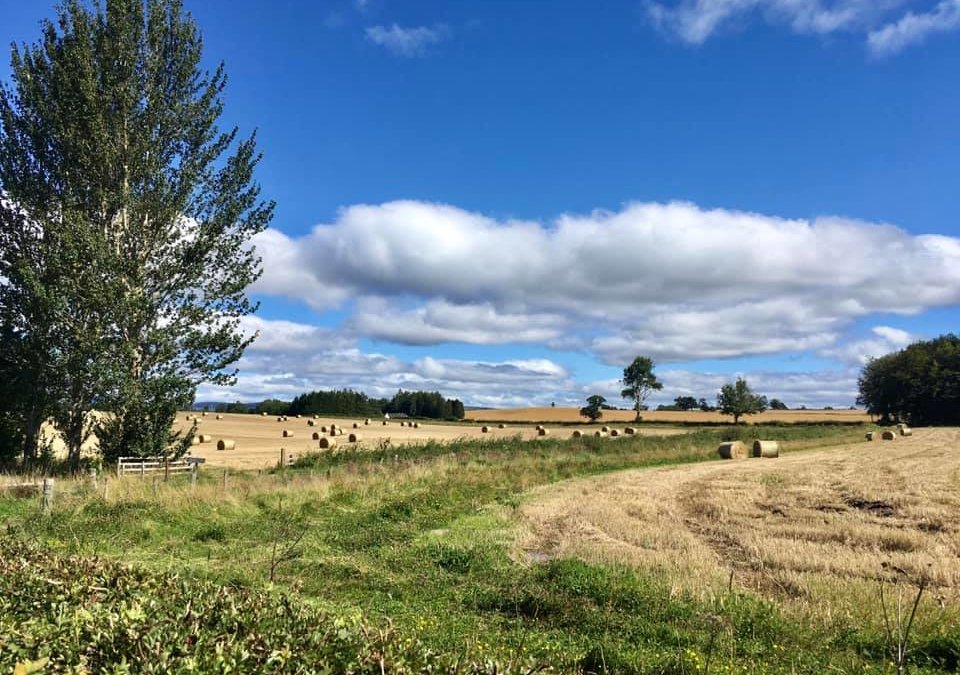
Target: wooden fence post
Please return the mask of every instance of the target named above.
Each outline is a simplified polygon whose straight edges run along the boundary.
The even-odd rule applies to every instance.
[[[98,478],[97,471],[94,467],[89,470],[89,475],[92,491],[96,492],[98,488]]]
[[[54,491],[54,478],[44,478],[42,486],[42,510],[44,514],[49,513],[53,505]]]
[[[164,482],[167,482],[169,479],[169,458],[165,456],[164,459]]]
[[[280,467],[284,469],[287,465],[287,452],[285,448],[280,448]]]
[[[226,492],[228,485],[228,469],[224,467],[223,478],[223,488],[224,492]]]
[[[191,469],[191,491],[196,489],[197,482],[198,464],[193,462]]]

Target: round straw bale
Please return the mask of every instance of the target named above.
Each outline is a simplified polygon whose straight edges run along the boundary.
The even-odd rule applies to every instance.
[[[413,424],[414,428],[420,428],[420,423],[418,422],[416,422]]]
[[[913,430],[905,425],[900,428],[900,434],[903,436],[912,436],[912,431]]]
[[[501,429],[505,429],[506,427],[507,426],[503,423],[499,423],[501,424],[498,424],[498,428]]]
[[[261,414],[261,416],[266,417],[268,415],[266,411],[262,411]]]
[[[216,416],[216,420],[221,420],[223,419],[223,415],[221,414],[217,414]]]
[[[301,417],[300,413],[299,415],[298,413],[296,416],[297,419],[300,419]]]
[[[898,431],[906,425],[903,423],[898,423],[896,426],[896,427]]]
[[[220,439],[217,443],[217,450],[231,450],[235,449],[236,445],[235,441],[231,439]]]
[[[544,427],[540,427],[538,430],[538,435],[541,436],[545,436],[549,434],[549,431]]]
[[[888,430],[883,431],[881,436],[882,440],[888,441],[892,441],[896,438],[896,434],[892,431]]]
[[[205,443],[212,442],[213,438],[212,435],[206,434],[201,434],[200,436],[199,434],[200,443]]]
[[[370,425],[371,420],[368,418],[364,420],[364,425]]]
[[[768,440],[755,440],[753,446],[752,457],[775,458],[779,456],[779,450],[780,450],[778,441]]]
[[[276,419],[277,422],[281,422],[285,419],[281,416],[278,416]]]
[[[191,445],[199,445],[201,442],[200,438],[198,435],[194,435],[191,439]]]
[[[292,431],[287,429],[284,429],[282,433],[282,437],[287,438],[293,437],[294,435]]]
[[[357,433],[354,432],[350,433],[348,437],[348,441],[351,443],[355,443],[360,441],[361,439],[360,435]]]
[[[606,431],[600,430],[596,430],[593,435],[596,437],[607,437],[608,433]]]
[[[331,427],[330,433],[329,434],[331,437],[340,436],[344,434],[344,433],[343,429],[335,427]]]
[[[322,433],[326,433],[328,430],[327,426],[323,425],[325,426],[321,426],[321,431]]]
[[[627,426],[624,430],[624,434],[629,435],[635,435],[637,432],[636,428]]]
[[[382,422],[382,426],[386,426],[388,425],[388,421],[387,420],[383,420]]]
[[[315,422],[313,419],[309,419],[307,420],[307,424],[310,428],[311,427],[315,426],[316,423]]]
[[[483,433],[487,433],[489,432],[489,428],[488,426],[484,426],[481,428],[481,432]]]
[[[866,433],[865,437],[867,441],[873,441],[874,439],[875,433],[872,431]]]
[[[620,431],[614,428],[612,428],[608,434],[612,437],[617,437],[621,435]]]
[[[354,422],[352,426],[352,428],[357,429],[359,429],[359,423]]]
[[[605,432],[609,432],[610,430],[610,429],[607,425],[603,425],[601,428],[601,431]]]
[[[402,427],[406,426],[406,422],[401,420],[400,422],[400,426]]]
[[[718,455],[723,459],[741,459],[747,457],[747,449],[744,443],[740,440],[722,443],[718,448]]]
[[[536,425],[536,430],[539,431],[540,431],[544,429],[543,425],[538,425],[540,424]]]
[[[336,441],[331,438],[321,437],[319,440],[319,448],[334,448],[336,445]]]
[[[583,436],[583,434],[581,430],[574,430],[571,437],[574,438],[579,438]]]
[[[312,440],[319,440],[321,437],[321,433],[319,432],[314,431],[311,436]]]
[[[202,416],[205,417],[206,417],[208,413],[206,412],[208,411],[202,411]]]

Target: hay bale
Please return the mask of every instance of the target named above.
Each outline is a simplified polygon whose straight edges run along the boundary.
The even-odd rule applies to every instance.
[[[276,419],[277,422],[281,422],[285,420],[284,419],[283,416],[278,416]]]
[[[723,459],[741,459],[747,457],[747,449],[744,443],[740,440],[722,443],[718,448],[718,455]]]
[[[541,426],[538,430],[538,436],[545,436],[549,434],[549,432],[546,428],[542,427]]]
[[[874,439],[875,433],[872,431],[866,433],[865,437],[867,441],[873,441]]]
[[[610,429],[607,425],[604,425],[601,427],[601,431],[609,433]]]
[[[540,424],[536,425],[536,429],[538,432],[543,430],[544,429],[543,425],[538,425]]]
[[[359,429],[360,424],[355,422],[352,424],[352,428],[357,429]]]
[[[404,421],[400,421],[400,426],[402,427],[406,426],[406,422]]]
[[[217,450],[231,450],[235,449],[236,445],[235,441],[231,439],[220,439],[217,443]]]
[[[321,431],[322,433],[326,433],[328,431],[328,427],[324,425],[325,426],[321,426]]]
[[[912,429],[908,427],[904,424],[900,429],[900,435],[903,436],[912,436]]]
[[[608,436],[608,432],[601,430],[594,431],[594,437],[598,437],[602,438]]]
[[[300,419],[301,417],[300,413],[299,415],[298,413],[296,416],[297,419]]]
[[[580,438],[583,436],[583,432],[580,430],[574,430],[572,433],[571,437],[574,438]]]
[[[330,437],[340,436],[344,434],[344,433],[343,429],[334,427],[331,427],[331,429],[329,433]]]
[[[413,424],[414,428],[420,428],[420,423],[418,422],[416,422]]]
[[[891,441],[895,440],[896,436],[895,432],[888,430],[883,431],[881,436],[882,440],[887,441]]]
[[[208,411],[202,411],[202,416],[205,417],[206,417],[208,413],[206,412]]]
[[[609,431],[609,435],[612,437],[616,437],[620,436],[621,432],[618,430],[614,428],[613,428]]]
[[[364,422],[364,425],[370,425],[371,421],[368,417]]]
[[[755,440],[753,446],[752,457],[775,458],[779,456],[779,450],[780,450],[778,441],[768,440]]]
[[[336,447],[336,441],[330,438],[324,437],[319,438],[319,447],[323,449]]]
[[[481,428],[481,432],[483,433],[487,433],[489,432],[489,428],[488,426],[484,426]]]
[[[213,441],[213,436],[208,434],[200,434],[199,437],[199,442],[202,443],[208,443]]]
[[[503,423],[499,423],[501,424],[498,424],[498,428],[501,429],[505,429],[506,427],[507,426]]]
[[[624,434],[629,435],[635,435],[637,432],[636,428],[627,426],[624,430]]]
[[[360,441],[361,439],[360,435],[357,433],[353,432],[349,434],[348,438],[348,442],[352,443],[356,443]]]
[[[266,411],[262,411],[260,416],[267,417],[267,414],[268,415]]]
[[[388,422],[387,420],[383,420],[382,422],[382,426],[388,426]]]
[[[294,435],[292,431],[287,429],[284,429],[282,433],[282,437],[287,438],[292,438]]]
[[[200,442],[200,438],[198,435],[194,435],[191,439],[191,445],[199,445],[201,441]]]
[[[320,432],[314,431],[311,436],[312,440],[318,440],[322,437]]]
[[[223,415],[221,414],[217,414],[215,419],[217,420],[221,420],[223,419]]]
[[[311,427],[315,426],[315,422],[313,419],[309,419],[307,420],[307,424],[310,428]]]

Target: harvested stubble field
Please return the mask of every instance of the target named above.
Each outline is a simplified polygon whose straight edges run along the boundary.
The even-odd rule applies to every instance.
[[[891,442],[877,441],[784,456],[775,460],[740,460],[661,469],[629,471],[542,488],[523,508],[524,533],[518,548],[531,558],[574,556],[598,564],[618,563],[666,573],[678,590],[715,594],[732,580],[743,587],[826,619],[837,613],[858,615],[875,612],[878,580],[889,576],[884,567],[901,571],[914,580],[926,577],[936,601],[955,605],[960,597],[960,429],[924,429]]]
[[[581,417],[578,408],[558,407],[532,407],[526,408],[468,410],[465,419],[485,422],[544,423],[571,423],[584,422],[585,418]],[[861,410],[801,410],[769,411],[743,418],[751,424],[792,423],[802,424],[823,423],[871,423],[870,415]],[[731,422],[732,418],[717,412],[694,411],[642,411],[643,422],[670,424],[710,424]],[[602,422],[632,423],[636,413],[629,410],[603,410]]]
[[[324,435],[321,429],[335,424],[344,430],[344,435],[335,437],[338,449],[355,446],[364,449],[374,449],[386,442],[398,446],[464,440],[520,438],[525,441],[542,440],[533,424],[514,423],[502,429],[493,424],[485,434],[479,424],[449,424],[420,421],[418,429],[393,418],[385,427],[380,418],[371,418],[369,425],[364,425],[364,418],[340,418],[324,417],[314,420],[312,416],[290,417],[284,422],[278,422],[277,417],[246,414],[223,414],[220,420],[212,413],[200,418],[198,433],[209,434],[213,441],[191,447],[190,454],[207,460],[209,466],[243,469],[263,469],[277,465],[281,448],[298,455],[320,451],[317,440],[311,439],[314,432]],[[685,429],[656,428],[638,430],[640,434],[662,436],[687,433]],[[183,432],[193,423],[187,418],[200,413],[179,412],[173,428]],[[230,439],[236,441],[236,448],[219,452],[216,447],[218,439]],[[571,432],[567,428],[548,428],[548,437],[566,438]],[[348,442],[348,435],[355,431],[361,435],[361,441],[354,444]],[[282,437],[285,429],[293,433],[292,437]],[[308,426],[308,420],[313,422],[315,426]],[[352,429],[355,422],[360,429]]]

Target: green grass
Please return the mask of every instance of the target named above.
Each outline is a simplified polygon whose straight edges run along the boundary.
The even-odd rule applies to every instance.
[[[40,517],[33,501],[0,499],[0,520],[11,537],[31,540],[58,554],[96,555],[251,590],[266,588],[295,594],[298,601],[337,616],[360,610],[374,625],[389,620],[399,634],[422,641],[424,650],[511,662],[519,656],[564,671],[612,672],[685,673],[702,672],[710,658],[710,672],[885,672],[882,636],[871,626],[811,626],[751,593],[734,592],[706,600],[679,593],[658,573],[559,559],[536,564],[519,563],[509,556],[517,510],[529,490],[565,479],[628,468],[712,460],[718,442],[732,433],[724,428],[665,438],[552,440],[524,443],[512,439],[380,449],[372,452],[311,455],[294,468],[265,475],[232,475],[228,494],[220,495],[216,476],[206,475],[195,496],[185,484],[144,485],[125,496],[104,500],[78,486],[60,493],[54,513]],[[788,450],[862,439],[863,428],[813,426],[770,429]],[[955,664],[959,631],[955,626],[919,637],[921,666],[932,671]],[[300,531],[306,532],[289,559],[277,566],[277,585],[267,584],[271,555],[288,547]],[[752,427],[742,433],[763,437],[765,429]]]

